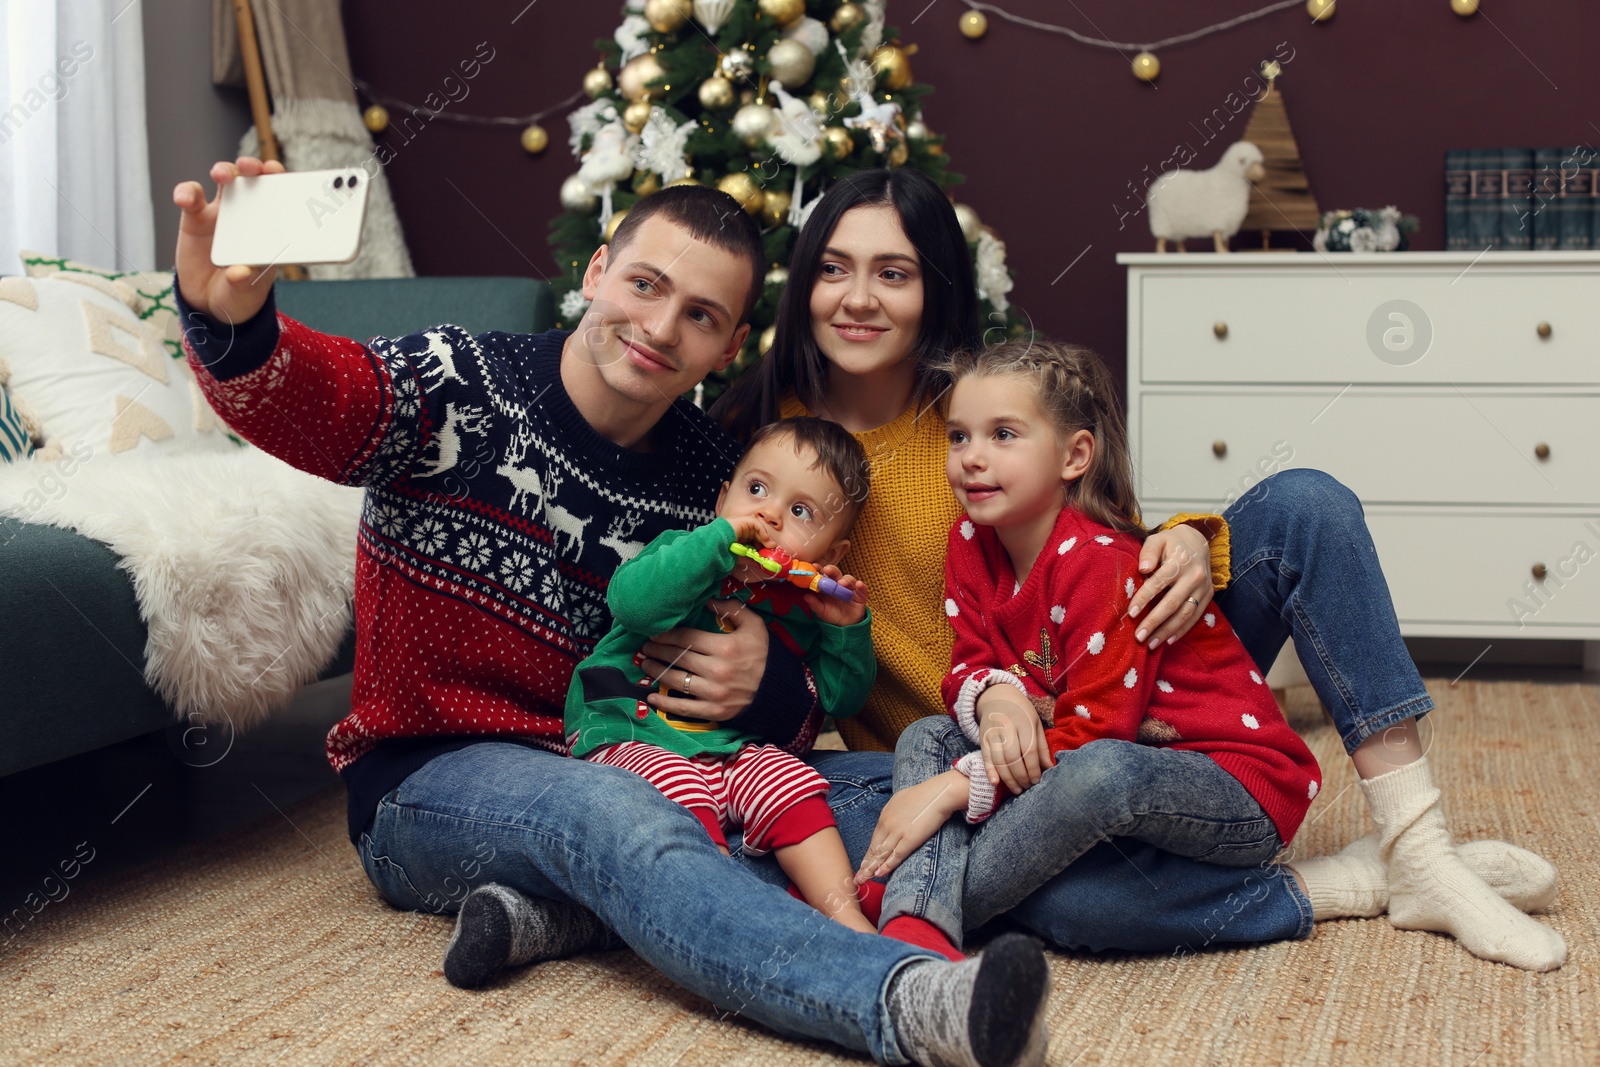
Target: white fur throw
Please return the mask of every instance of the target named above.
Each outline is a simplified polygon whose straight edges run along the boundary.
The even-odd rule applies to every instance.
[[[0,464],[0,514],[71,529],[109,545],[131,577],[141,616],[148,626],[145,678],[182,720],[193,714],[205,721],[230,721],[239,730],[257,724],[319,675],[333,659],[351,623],[356,534],[362,494],[296,470],[255,448],[226,453],[107,454],[83,446],[54,463],[23,461]]]

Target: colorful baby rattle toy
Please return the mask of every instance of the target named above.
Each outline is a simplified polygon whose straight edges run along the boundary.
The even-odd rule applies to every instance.
[[[750,559],[771,573],[799,587],[844,601],[854,601],[854,592],[821,573],[821,568],[814,564],[795,559],[779,547],[764,548],[759,551],[736,541],[730,546],[733,553]]]

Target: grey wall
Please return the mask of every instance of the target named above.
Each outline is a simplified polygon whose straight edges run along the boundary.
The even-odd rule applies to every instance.
[[[171,202],[171,189],[181,180],[196,179],[209,186],[206,175],[213,161],[233,158],[240,138],[251,123],[245,90],[215,87],[210,82],[211,0],[146,0],[142,6],[146,78],[146,96],[152,197],[155,213],[156,267],[170,270],[177,236],[178,212]]]

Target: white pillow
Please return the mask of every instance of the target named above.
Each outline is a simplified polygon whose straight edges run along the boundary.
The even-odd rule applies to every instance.
[[[206,402],[186,363],[164,344],[163,330],[135,314],[139,295],[127,284],[87,274],[64,272],[47,279],[0,278],[0,373],[9,372],[8,390],[37,444],[36,458],[48,462],[82,443],[99,452],[154,451],[226,451],[236,448],[236,440]]]

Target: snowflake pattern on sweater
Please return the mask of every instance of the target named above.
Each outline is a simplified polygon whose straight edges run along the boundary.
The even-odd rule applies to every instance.
[[[962,517],[949,532],[944,610],[954,630],[953,668],[943,681],[945,704],[972,743],[980,743],[975,703],[989,685],[1007,684],[1024,693],[1040,712],[1051,752],[1071,750],[1103,737],[1204,753],[1240,782],[1272,818],[1285,845],[1292,839],[1321,783],[1320,769],[1308,747],[1289,727],[1245,647],[1216,607],[1175,643],[1152,650],[1134,638],[1139,625],[1127,615],[1128,604],[1142,581],[1138,571],[1139,544],[1131,537],[1103,526],[1066,507],[1025,580],[1018,585],[1010,560],[994,529]],[[983,772],[975,760],[961,767],[977,785]],[[993,802],[968,809],[975,822],[993,810]]]
[[[384,739],[460,735],[510,735],[564,752],[563,710],[572,668],[610,628],[605,588],[614,569],[659,534],[711,521],[717,490],[735,466],[738,447],[695,406],[679,398],[651,434],[656,451],[624,450],[597,433],[579,414],[559,380],[564,330],[537,335],[477,334],[449,325],[367,344],[324,335],[274,311],[269,302],[264,322],[246,324],[208,368],[186,335],[185,346],[202,391],[228,424],[257,446],[309,473],[367,489],[358,538],[356,605],[357,649],[351,713],[328,733],[327,753],[335,770],[342,771]]]

